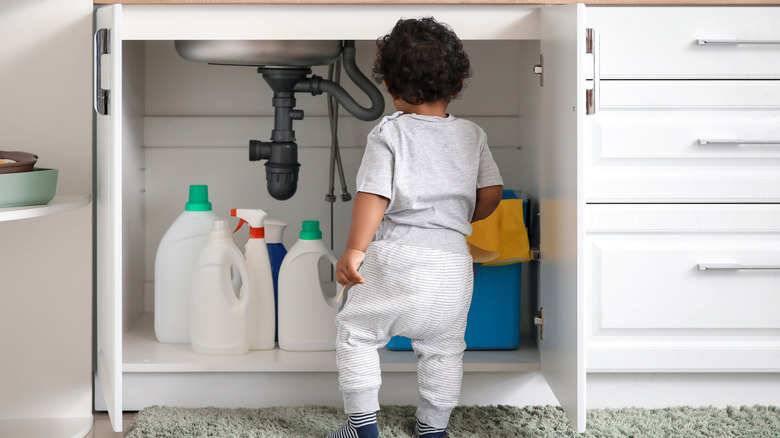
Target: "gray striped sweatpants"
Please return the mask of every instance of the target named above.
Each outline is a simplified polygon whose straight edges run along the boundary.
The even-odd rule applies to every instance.
[[[336,344],[340,388],[348,414],[379,411],[378,392],[382,382],[378,349],[384,347],[393,335],[409,337],[418,360],[418,384],[420,399],[416,417],[425,424],[438,428],[446,428],[452,410],[459,402],[462,374],[462,358],[465,347],[464,334],[473,288],[472,257],[428,248],[408,246],[384,241],[374,241],[369,247],[360,270],[366,284],[356,285],[349,290],[346,302],[336,319],[338,328]]]

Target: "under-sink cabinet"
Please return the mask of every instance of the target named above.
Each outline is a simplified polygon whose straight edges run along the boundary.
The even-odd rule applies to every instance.
[[[532,404],[538,391],[559,402],[579,432],[585,429],[585,376],[589,372],[780,372],[779,306],[780,172],[780,55],[777,7],[593,7],[581,5],[278,5],[115,5],[96,8],[96,103],[101,113],[96,115],[97,405],[110,413],[115,430],[121,430],[121,410],[139,409],[152,404],[258,406],[307,403],[339,405],[334,352],[296,353],[276,349],[230,358],[194,355],[187,344],[157,344],[153,331],[153,264],[158,240],[181,209],[187,184],[207,183],[218,216],[231,208],[258,207],[289,223],[284,244],[293,244],[302,219],[319,219],[337,254],[345,247],[351,204],[323,202],[330,138],[323,97],[296,95],[307,116],[295,124],[302,166],[298,192],[290,201],[276,201],[266,194],[263,168],[247,160],[248,139],[265,138],[273,125],[269,91],[252,68],[208,65],[181,60],[173,48],[175,40],[319,39],[356,40],[359,68],[370,73],[375,39],[390,30],[400,17],[432,16],[454,27],[469,52],[474,73],[463,94],[449,109],[484,126],[507,188],[521,189],[533,201],[540,259],[523,265],[522,346],[514,351],[466,351],[463,401],[472,404],[520,403],[515,386],[533,380],[522,392]],[[414,403],[416,395],[398,396],[398,392],[416,388],[415,359],[411,352],[382,351],[384,403]],[[367,132],[374,125],[340,115],[340,141],[346,177],[352,186]],[[282,388],[303,388],[303,399]],[[543,309],[543,334],[534,326]]]
[[[183,207],[187,184],[208,184],[215,212],[225,217],[229,208],[262,208],[290,224],[284,238],[288,248],[296,239],[301,219],[319,219],[326,239],[339,254],[345,245],[351,204],[323,202],[330,139],[323,97],[296,95],[307,116],[295,126],[302,166],[297,195],[287,201],[276,201],[265,192],[265,176],[261,165],[247,161],[247,145],[250,138],[266,138],[272,125],[270,94],[254,68],[206,65],[182,60],[173,49],[173,40],[331,39],[356,41],[360,69],[369,74],[376,40],[404,16],[433,16],[453,27],[469,50],[475,74],[462,98],[451,105],[451,113],[474,120],[485,128],[507,187],[521,189],[538,204],[542,261],[524,268],[530,283],[522,309],[525,331],[520,349],[505,351],[466,351],[465,362],[464,401],[473,404],[522,403],[502,396],[517,380],[531,380],[546,393],[562,405],[579,430],[585,430],[582,292],[582,203],[579,146],[583,142],[586,94],[584,5],[557,6],[477,5],[193,5],[187,6],[115,5],[96,8],[96,136],[97,344],[96,406],[109,412],[115,430],[121,429],[121,412],[156,404],[185,406],[212,405],[253,407],[307,403],[339,405],[334,352],[254,351],[240,358],[194,355],[187,344],[158,344],[153,335],[153,262],[159,238]],[[411,351],[382,351],[385,380],[379,402],[416,403],[416,359]],[[373,125],[342,114],[339,133],[346,178],[353,185],[366,135]],[[533,322],[539,307],[544,307],[544,340],[538,341]],[[533,70],[544,52],[544,87]],[[531,403],[548,403],[550,399],[537,398]],[[388,98],[385,114],[392,112]]]

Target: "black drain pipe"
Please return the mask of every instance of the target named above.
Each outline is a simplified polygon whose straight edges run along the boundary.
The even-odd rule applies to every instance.
[[[302,120],[304,116],[303,111],[294,109],[296,103],[294,92],[307,92],[317,96],[325,92],[331,94],[352,115],[362,121],[370,121],[378,118],[384,113],[384,98],[378,88],[358,68],[355,61],[355,50],[354,41],[346,41],[342,50],[342,60],[345,71],[350,78],[370,99],[371,106],[367,108],[360,105],[338,84],[315,75],[310,78],[305,77],[312,72],[309,68],[261,67],[257,70],[274,92],[273,103],[274,109],[274,128],[270,142],[250,140],[249,159],[253,161],[265,159],[267,187],[269,194],[276,199],[283,200],[291,198],[296,191],[300,165],[297,156],[297,145],[292,124],[292,120]]]

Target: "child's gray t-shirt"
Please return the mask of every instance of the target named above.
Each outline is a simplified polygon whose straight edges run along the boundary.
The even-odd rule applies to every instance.
[[[365,152],[357,177],[357,191],[375,194],[390,199],[384,217],[375,237],[376,240],[387,240],[409,245],[428,247],[463,254],[469,254],[464,236],[472,233],[471,221],[476,203],[476,189],[504,184],[488,147],[486,133],[476,123],[449,115],[445,118],[403,113],[399,111],[385,118],[369,133]]]

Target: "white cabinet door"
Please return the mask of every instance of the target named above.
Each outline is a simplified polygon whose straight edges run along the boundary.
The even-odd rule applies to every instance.
[[[122,212],[122,182],[123,166],[121,148],[122,131],[121,6],[116,5],[99,8],[96,12],[96,55],[101,59],[96,64],[96,79],[100,82],[96,86],[96,134],[97,138],[96,159],[96,226],[97,332],[97,374],[114,431],[122,431],[122,299],[123,265]],[[103,106],[97,98],[101,88],[109,90],[107,101]],[[98,54],[98,38],[107,44],[107,55]]]
[[[660,7],[656,6],[633,7],[594,7],[589,14],[588,24],[601,32],[601,67],[602,79],[651,79],[726,78],[777,79],[780,75],[780,28],[776,25],[780,19],[780,9],[775,7],[693,6]]]
[[[693,203],[716,202],[777,202],[780,198],[780,81],[724,81],[702,80],[674,81],[628,81],[610,80],[601,82],[599,114],[591,118],[591,140],[586,147],[585,174],[585,191],[588,202],[636,203],[641,202],[686,202]]]
[[[589,372],[776,372],[780,367],[780,293],[780,207],[776,204],[653,204],[636,205],[599,204],[588,205],[586,215],[586,293],[589,318],[586,333]]]
[[[581,288],[583,227],[582,223],[581,162],[578,144],[582,144],[585,112],[585,74],[584,70],[585,46],[584,5],[573,5],[542,7],[540,23],[541,51],[544,58],[543,73],[544,84],[541,88],[541,124],[539,206],[541,230],[540,305],[544,310],[544,339],[539,342],[542,373],[565,411],[579,432],[585,431],[585,370],[583,336],[583,308]]]

